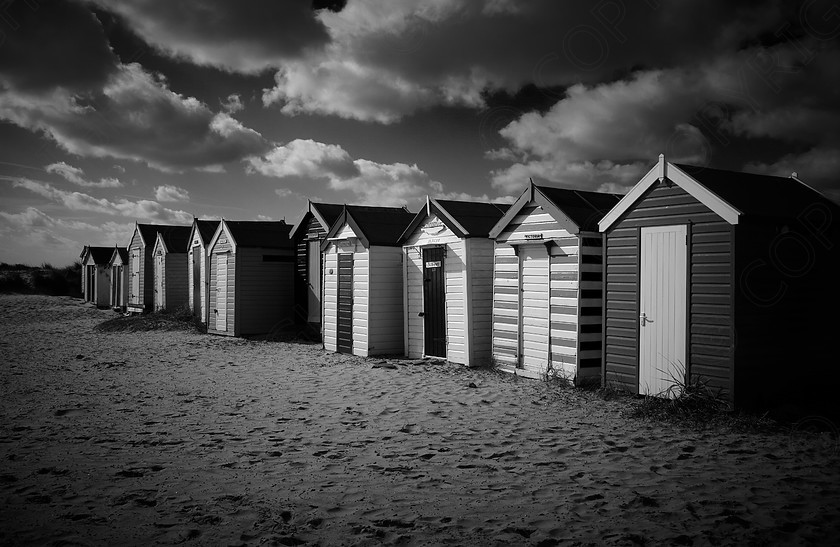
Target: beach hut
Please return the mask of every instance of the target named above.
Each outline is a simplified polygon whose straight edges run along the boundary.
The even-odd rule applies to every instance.
[[[128,245],[129,259],[129,285],[127,311],[134,313],[141,313],[152,310],[154,306],[154,263],[152,254],[157,238],[158,232],[167,232],[171,230],[182,230],[185,226],[146,224],[135,223],[135,229]]]
[[[209,320],[207,324],[209,333],[231,336],[240,336],[272,333],[291,327],[294,323],[294,251],[290,237],[291,226],[282,221],[231,221],[222,219],[208,246],[209,264]]]
[[[399,238],[415,216],[405,208],[346,205],[321,246],[324,257],[323,334],[324,346],[326,350],[365,356],[384,354],[404,354],[403,305],[403,274],[402,253]]]
[[[111,307],[116,310],[124,310],[127,303],[127,295],[129,283],[128,267],[129,257],[127,248],[115,247],[108,264],[111,272],[111,286],[109,303]]]
[[[487,235],[508,209],[510,205],[432,199],[427,197],[427,204],[414,218],[399,240],[403,250],[404,318],[404,342],[407,356],[413,358],[434,357],[469,366],[482,366],[490,363],[492,346],[491,333],[494,242]]]
[[[108,264],[113,251],[113,247],[85,246],[85,250],[82,255],[83,279],[83,296],[85,301],[90,302],[99,307],[105,307],[109,305],[111,274]]]
[[[295,308],[296,322],[300,325],[307,325],[311,333],[316,333],[321,336],[322,281],[323,263],[320,249],[328,231],[336,221],[343,210],[343,205],[322,203],[309,201],[308,210],[294,229],[291,236],[295,246],[296,256],[295,281]]]
[[[533,378],[560,377],[579,384],[598,381],[601,370],[602,247],[597,222],[620,200],[618,195],[535,185],[533,181],[491,231],[490,236],[495,239],[493,278],[493,357],[500,369]]]
[[[154,309],[172,311],[188,304],[188,275],[187,252],[189,247],[191,226],[179,226],[166,230],[158,231],[153,249],[154,277]]]
[[[823,314],[818,310],[836,310],[840,302],[837,279],[840,232],[840,207],[796,178],[741,173],[669,163],[663,157],[599,223],[606,244],[604,382],[639,394],[676,395],[672,386],[700,383],[726,397],[734,406],[770,408],[782,401],[815,398],[822,388],[836,386],[836,313]]]
[[[209,257],[208,250],[209,244],[220,222],[219,220],[206,220],[194,219],[189,238],[190,243],[187,262],[188,274],[188,301],[193,315],[206,325],[208,319],[208,285]]]

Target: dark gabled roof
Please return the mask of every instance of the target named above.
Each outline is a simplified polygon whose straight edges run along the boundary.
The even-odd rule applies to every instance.
[[[118,255],[123,263],[126,264],[128,263],[129,255],[128,251],[126,248],[118,247],[114,250]]]
[[[403,232],[414,218],[414,214],[401,207],[383,207],[347,205],[343,207],[345,212],[355,224],[354,229],[358,228],[362,233],[357,235],[365,238],[370,245],[396,246]]]
[[[90,246],[86,249],[88,249],[89,253],[93,260],[96,265],[107,265],[113,253],[114,249],[113,247],[108,247]]]
[[[581,231],[598,231],[598,223],[605,214],[621,200],[621,195],[588,191],[542,186],[536,187],[577,225]]]
[[[167,252],[172,253],[187,253],[189,246],[192,226],[159,226],[158,233],[166,246]]]
[[[673,164],[677,167],[744,214],[767,217],[784,218],[795,218],[813,204],[822,203],[837,211],[838,206],[826,197],[795,178],[737,172],[680,164]]]
[[[311,202],[311,208],[316,209],[318,213],[326,223],[325,230],[329,230],[335,223],[337,221],[343,210],[344,206],[339,204],[332,204],[315,202]]]
[[[194,222],[204,245],[208,244],[215,233],[221,220],[211,220],[195,219]]]
[[[185,241],[183,245],[184,250],[173,250],[165,235],[164,240],[170,252],[186,252],[191,226],[152,224],[142,224],[138,223],[137,226],[146,245],[154,246],[158,232],[168,232],[174,228],[173,235],[177,240],[181,230],[186,229]],[[177,246],[177,241],[172,241]]]
[[[228,228],[235,242],[237,247],[251,247],[281,249],[292,249],[290,234],[292,227],[283,221],[236,221],[224,220],[225,224]]]
[[[467,235],[474,237],[487,237],[490,231],[510,207],[510,204],[503,204],[449,200],[434,200],[467,231]]]

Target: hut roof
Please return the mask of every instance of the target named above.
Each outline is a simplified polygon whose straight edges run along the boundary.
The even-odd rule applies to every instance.
[[[536,187],[559,208],[583,231],[598,231],[597,222],[613,207],[618,203],[622,196],[615,194],[542,186]]]
[[[356,233],[366,241],[366,246],[375,245],[396,246],[403,232],[414,218],[414,214],[401,207],[385,207],[346,205],[344,209],[344,214]],[[343,224],[340,218],[333,227]]]
[[[306,234],[306,226],[310,218],[316,218],[325,231],[329,231],[343,212],[344,205],[338,204],[333,204],[309,201],[309,208],[300,221],[291,232],[291,238],[296,239]]]
[[[290,234],[292,227],[283,221],[235,221],[225,220],[224,222],[238,247],[285,249],[292,249]]]
[[[111,247],[90,246],[87,248],[89,253],[93,260],[96,265],[106,265],[108,264],[115,248]]]
[[[185,253],[188,251],[192,226],[158,226],[157,234],[159,235],[165,245],[167,252],[172,253]]]
[[[211,220],[195,219],[195,226],[204,244],[208,244],[218,227],[220,220]]]
[[[816,202],[823,202],[837,209],[835,204],[823,195],[795,177],[783,177],[730,171],[680,164],[673,164],[744,214],[769,217],[794,218],[803,212],[807,207]]]

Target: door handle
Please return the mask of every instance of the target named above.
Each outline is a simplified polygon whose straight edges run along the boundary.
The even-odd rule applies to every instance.
[[[648,318],[644,312],[640,315],[640,325],[644,327],[648,321],[649,322],[651,323],[655,321]]]
[[[420,317],[424,317],[425,313],[423,312],[419,312],[418,315]]]

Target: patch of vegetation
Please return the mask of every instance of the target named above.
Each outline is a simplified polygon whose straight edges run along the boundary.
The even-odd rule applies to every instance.
[[[46,262],[40,266],[30,266],[23,264],[14,264],[0,263],[0,293],[37,294],[55,295],[81,297],[81,263],[77,261],[73,264],[59,269]]]
[[[638,400],[630,402],[630,407],[624,412],[628,417],[688,426],[694,428],[723,427],[739,430],[754,431],[766,431],[778,428],[776,423],[765,415],[757,415],[741,412],[733,412],[729,403],[722,395],[721,390],[711,387],[708,380],[698,376],[691,380],[672,377],[672,385],[662,393],[655,395],[647,395]]]
[[[94,330],[102,332],[136,332],[160,330],[168,331],[177,330],[193,331],[206,334],[206,326],[194,316],[188,306],[183,306],[174,311],[162,310],[150,313],[133,315],[129,314],[119,316],[105,321],[96,326]]]

